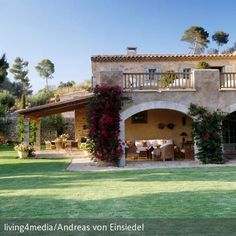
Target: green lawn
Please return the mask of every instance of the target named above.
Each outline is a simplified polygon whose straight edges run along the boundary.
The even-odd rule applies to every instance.
[[[199,168],[179,169],[164,169],[129,171],[77,172],[70,172],[65,170],[69,163],[69,160],[22,160],[16,159],[16,152],[10,151],[6,147],[2,147],[0,154],[0,212],[1,218],[105,218],[170,218],[174,219],[199,218],[236,218],[236,167]]]

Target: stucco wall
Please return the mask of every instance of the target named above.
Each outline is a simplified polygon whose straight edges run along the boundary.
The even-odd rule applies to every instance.
[[[151,110],[148,110],[147,119],[147,123],[133,124],[130,116],[125,122],[125,139],[133,141],[137,140],[148,139],[172,139],[176,145],[181,146],[182,138],[180,135],[180,133],[184,132],[188,134],[186,140],[192,141],[191,134],[191,119],[184,114],[179,112],[174,111],[172,110],[155,109]],[[166,125],[170,123],[174,124],[174,129],[169,129]],[[163,129],[158,128],[159,123],[163,123],[165,125]],[[185,125],[183,125],[182,120],[183,117],[185,117],[186,121]]]

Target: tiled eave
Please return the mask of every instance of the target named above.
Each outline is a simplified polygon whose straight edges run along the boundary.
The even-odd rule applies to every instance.
[[[236,54],[173,54],[169,55],[155,54],[138,54],[136,55],[96,55],[91,57],[91,61],[94,62],[123,62],[144,61],[183,61],[187,60],[188,61],[211,60],[232,59],[236,59]]]

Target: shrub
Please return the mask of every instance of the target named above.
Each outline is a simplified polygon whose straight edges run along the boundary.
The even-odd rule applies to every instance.
[[[189,108],[189,115],[193,117],[192,128],[193,135],[198,149],[197,157],[203,164],[214,163],[219,164],[223,163],[223,157],[222,146],[223,142],[222,133],[222,122],[225,116],[222,112],[215,111],[213,112],[208,111],[206,108],[192,104],[191,104]]]
[[[33,147],[31,145],[23,144],[25,143],[21,143],[17,145],[14,147],[14,149],[15,151],[28,152],[32,150],[33,150]]]
[[[53,97],[54,97],[54,96],[53,92],[50,91],[46,89],[42,89],[44,90],[41,90],[36,94],[31,97],[30,100],[31,107],[36,106],[43,105],[47,103],[48,103],[49,99]]]
[[[10,108],[14,106],[15,102],[15,100],[14,96],[13,96],[9,93],[10,92],[5,90],[1,92],[0,93],[0,105],[5,107],[6,111],[10,109]]]
[[[81,143],[80,146],[81,149],[89,152],[90,153],[94,153],[94,149],[95,145],[92,139],[88,138],[85,143]]]
[[[204,61],[202,61],[198,62],[198,63],[195,67],[195,69],[210,69],[211,67],[208,63]]]
[[[57,132],[57,136],[59,136],[64,133],[63,132],[65,126],[65,122],[63,116],[60,114],[57,114],[53,115],[45,117],[42,118],[41,123],[42,131],[45,130],[50,130],[55,131]]]
[[[175,75],[175,71],[171,70],[167,71],[163,74],[162,74],[160,79],[161,83],[164,88],[169,87],[170,84],[174,82],[174,80],[178,78],[176,74]]]

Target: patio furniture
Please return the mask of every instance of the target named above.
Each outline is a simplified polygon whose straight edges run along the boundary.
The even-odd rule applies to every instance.
[[[54,143],[50,141],[45,141],[46,148],[44,149],[49,150],[56,149],[55,143]]]
[[[65,150],[70,150],[71,152],[73,148],[76,148],[77,151],[79,147],[78,145],[78,141],[70,140],[66,140],[68,141],[64,141],[64,146]]]
[[[161,151],[161,158],[163,161],[168,160],[174,160],[174,146],[172,140],[168,140],[165,144],[160,147]]]
[[[46,145],[45,149],[47,150],[51,150],[51,142],[49,141],[45,141],[45,145]]]
[[[71,149],[75,148],[78,149],[79,149],[79,142],[77,141],[72,141],[71,144]]]
[[[161,158],[161,149],[159,148],[154,148],[152,155],[152,159],[155,160],[157,160]]]
[[[61,150],[62,148],[62,142],[60,141],[55,141],[55,146],[57,151]]]

